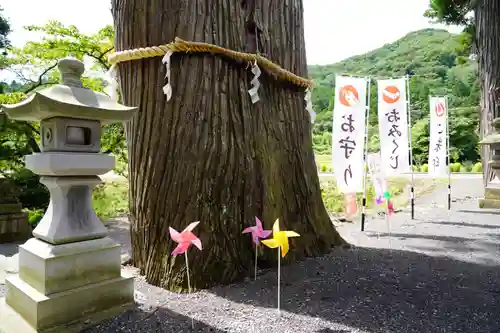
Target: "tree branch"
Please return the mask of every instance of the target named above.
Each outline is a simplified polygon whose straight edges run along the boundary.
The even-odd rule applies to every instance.
[[[112,47],[102,53],[98,56],[91,54],[93,53],[85,52],[85,54],[97,60],[102,66],[108,70],[109,70],[110,67],[106,61],[104,61],[104,56],[114,49],[114,47]]]
[[[29,93],[38,87],[41,86],[49,84],[55,84],[52,82],[48,82],[44,83],[42,82],[43,78],[43,76],[47,74],[49,71],[53,69],[57,66],[58,62],[55,63],[46,69],[39,75],[38,79],[34,85],[27,89],[24,93],[27,94]]]

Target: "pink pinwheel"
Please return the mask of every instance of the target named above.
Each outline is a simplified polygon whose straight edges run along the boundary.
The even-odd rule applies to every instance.
[[[173,240],[178,243],[177,247],[172,251],[172,254],[181,254],[186,253],[192,243],[194,245],[200,250],[202,250],[202,245],[200,240],[197,236],[192,233],[192,230],[199,224],[199,220],[198,222],[193,222],[186,227],[181,233],[170,227],[169,228],[170,235]]]
[[[267,238],[272,232],[271,230],[264,230],[262,224],[262,223],[259,218],[255,217],[256,223],[256,225],[251,227],[247,227],[247,228],[243,230],[243,233],[252,233],[252,239],[256,246],[259,244],[259,239]]]

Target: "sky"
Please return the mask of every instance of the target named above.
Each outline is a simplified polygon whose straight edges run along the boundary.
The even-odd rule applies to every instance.
[[[364,53],[394,41],[415,30],[431,27],[438,28],[446,28],[451,32],[460,32],[459,27],[447,27],[431,24],[428,19],[422,16],[428,5],[428,0],[304,0],[305,36],[308,64],[331,64],[357,54]],[[4,15],[9,19],[13,31],[9,37],[14,46],[23,46],[26,41],[38,38],[34,34],[23,30],[24,25],[41,25],[50,20],[57,20],[67,25],[72,24],[79,28],[82,32],[91,33],[108,24],[113,23],[110,11],[110,0],[0,0],[0,5],[4,10]]]

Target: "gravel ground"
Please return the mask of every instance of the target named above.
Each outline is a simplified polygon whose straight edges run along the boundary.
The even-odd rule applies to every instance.
[[[500,238],[500,222],[497,213],[477,209],[477,198],[482,192],[481,180],[461,179],[453,182],[453,207],[450,213],[445,209],[446,192],[439,192],[417,200],[416,220],[411,220],[406,210],[391,218],[390,233],[384,219],[369,219],[364,233],[359,232],[359,224],[344,224],[338,229],[355,247],[348,250],[335,249],[329,255],[282,267],[282,311],[279,317],[276,310],[276,271],[263,272],[255,282],[251,279],[238,284],[198,292],[190,295],[171,293],[149,285],[140,277],[136,278],[136,308],[84,332],[88,333],[109,332],[188,332],[345,333],[361,332],[372,333],[459,333],[463,332],[486,333],[500,333],[500,305],[497,300],[500,294],[500,249],[498,245]],[[190,329],[193,322],[195,330]]]

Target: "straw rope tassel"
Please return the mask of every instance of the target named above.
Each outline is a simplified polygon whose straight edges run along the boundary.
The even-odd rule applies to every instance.
[[[251,70],[254,75],[251,81],[250,82],[252,86],[253,87],[248,90],[248,92],[251,98],[252,103],[254,104],[260,100],[258,93],[258,90],[260,86],[259,78],[261,74],[261,71],[259,67],[255,61],[254,63]]]
[[[163,87],[163,91],[166,96],[167,102],[171,99],[172,95],[172,90],[170,78],[171,72],[170,62],[173,52],[171,51],[167,51],[162,60],[162,63],[165,64],[166,69],[165,80],[166,78],[166,83]]]
[[[106,86],[104,87],[104,91],[113,101],[117,102],[118,100],[118,94],[117,89],[118,91],[117,72],[117,68],[116,64],[113,64],[107,72],[105,73],[104,80],[106,82]]]
[[[311,96],[312,95],[311,90],[310,88],[306,88],[305,92],[305,96],[304,99],[306,103],[306,111],[308,111],[310,115],[311,119],[311,123],[313,123],[315,122],[316,114],[313,109],[312,105],[312,101]]]

